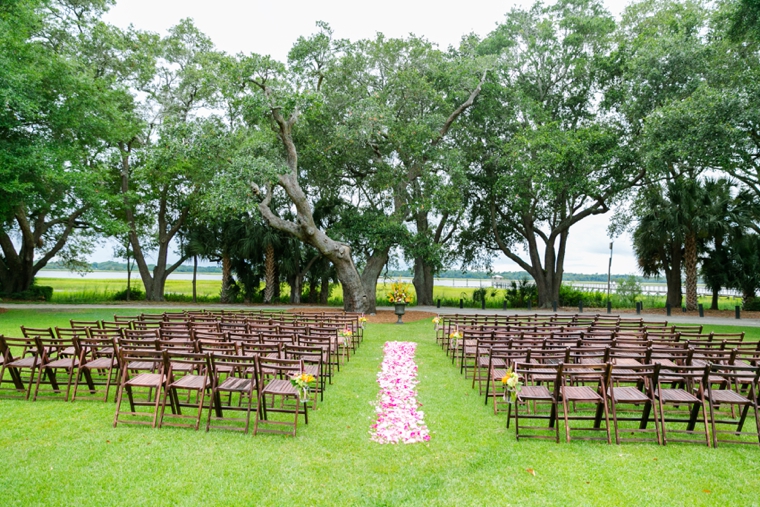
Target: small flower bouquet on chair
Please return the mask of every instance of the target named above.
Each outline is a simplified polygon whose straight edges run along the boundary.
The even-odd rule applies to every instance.
[[[308,394],[311,388],[310,384],[314,383],[316,379],[313,375],[303,372],[295,376],[291,377],[290,381],[292,385],[298,389],[298,393],[299,401],[304,404],[309,402]]]
[[[508,403],[515,403],[517,394],[520,391],[523,384],[518,373],[514,372],[512,365],[507,369],[506,373],[502,378],[502,384],[504,387],[504,400]]]

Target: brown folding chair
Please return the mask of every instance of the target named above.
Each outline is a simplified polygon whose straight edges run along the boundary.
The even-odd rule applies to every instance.
[[[148,425],[155,428],[158,418],[162,395],[167,386],[170,366],[167,351],[145,349],[133,350],[121,348],[119,352],[122,367],[121,378],[117,395],[116,408],[113,425],[115,428],[118,423]],[[120,410],[125,390],[129,401],[130,411],[125,411]],[[138,390],[144,390],[147,389],[147,397],[144,401],[135,399]],[[134,418],[149,417],[149,421],[134,419],[123,419],[123,416],[129,416]],[[151,412],[136,410],[141,406],[151,407]],[[134,365],[140,365],[144,367],[136,371]]]
[[[717,447],[719,442],[760,445],[760,417],[758,413],[758,383],[760,379],[760,368],[751,366],[709,364],[709,371],[726,380],[725,386],[719,389],[713,389],[713,382],[707,382],[706,400],[709,408],[713,447]],[[742,431],[750,409],[752,409],[755,421],[754,431]],[[719,439],[719,435],[730,435],[734,437],[739,437],[751,434],[755,440],[751,442],[735,439]],[[732,408],[731,414],[724,417],[718,417],[724,414],[723,407],[727,405]],[[739,408],[739,416],[734,418],[733,409],[734,405]],[[729,430],[718,429],[718,425],[727,426],[733,428]]]
[[[44,338],[37,336],[35,338],[39,352],[40,361],[38,367],[36,386],[32,401],[36,401],[39,397],[54,398],[53,393],[58,394],[63,393],[58,377],[59,370],[63,370],[66,375],[65,401],[68,401],[74,377],[78,371],[80,350],[77,337],[67,338]],[[42,384],[51,386],[49,390],[42,390],[48,396],[39,396]]]
[[[253,405],[254,397],[259,385],[257,379],[256,356],[250,355],[234,355],[210,353],[211,376],[211,393],[206,428],[206,432],[211,428],[248,432],[251,412],[257,408]],[[225,412],[244,412],[244,417],[233,417],[225,416]],[[238,423],[244,423],[242,429]],[[212,421],[218,423],[212,426]],[[228,398],[226,403],[224,397]]]
[[[119,367],[116,337],[106,335],[102,336],[98,335],[91,338],[82,338],[78,339],[80,350],[78,371],[75,379],[72,402],[77,399],[79,384],[84,376],[90,397],[95,397],[97,393],[96,386],[104,386],[103,402],[107,402],[111,384],[119,382]]]
[[[259,432],[286,434],[296,436],[299,413],[302,405],[305,424],[308,424],[308,404],[301,402],[298,390],[291,382],[291,378],[304,372],[304,364],[302,360],[293,360],[269,358],[262,356],[256,356],[258,376],[262,386],[259,390],[256,417],[254,427],[254,436]],[[286,413],[294,415],[293,422],[269,419],[270,413]],[[258,428],[263,423],[268,426],[291,426],[293,431],[284,431],[271,428]],[[272,378],[265,382],[265,373]],[[271,398],[271,404],[267,402],[267,397]]]
[[[663,445],[667,445],[668,441],[667,432],[673,433],[694,435],[703,434],[707,447],[711,446],[708,431],[707,410],[705,406],[704,390],[708,382],[709,370],[708,366],[687,366],[667,367],[662,366],[654,396],[658,399],[661,430]],[[702,433],[695,430],[698,420],[700,410],[702,411],[704,429]],[[681,442],[694,443],[696,439],[671,439],[672,442]],[[675,408],[666,415],[664,408],[667,405],[671,405]],[[661,386],[664,382],[671,383],[673,387],[665,389]],[[679,428],[668,428],[666,423],[679,424]],[[686,429],[681,429],[680,424],[686,424]],[[680,407],[687,407],[686,412]]]
[[[553,439],[559,444],[558,404],[560,397],[559,393],[563,364],[550,364],[524,363],[519,362],[514,365],[514,372],[521,376],[524,384],[518,393],[514,404],[516,439],[524,438]],[[521,426],[521,418],[531,420],[547,420],[549,424],[545,427],[537,426]],[[542,378],[553,377],[552,391],[542,382],[534,381],[536,377]],[[520,434],[521,429],[534,431],[551,432],[553,436],[538,434]],[[520,416],[520,407],[524,406],[529,409],[531,404],[535,405],[532,410],[526,411],[525,415]],[[543,411],[539,411],[540,405],[550,405],[550,410],[548,414]],[[508,428],[510,418],[511,404],[508,411],[507,424]]]
[[[575,438],[585,440],[603,440],[611,444],[611,435],[605,382],[609,375],[611,364],[564,364],[561,371],[561,383],[560,394],[563,410],[563,416],[565,423],[565,431],[566,441],[571,442],[571,431],[588,433],[602,431],[606,433],[605,437],[584,436]],[[593,421],[593,426],[571,427],[570,421]],[[568,403],[573,403],[576,409],[571,416]],[[592,407],[595,415],[586,415]],[[604,415],[605,427],[600,426]],[[586,385],[590,383],[593,387]]]
[[[4,392],[12,392],[16,395],[8,395],[7,398],[22,398],[28,401],[34,381],[35,375],[40,361],[36,340],[32,338],[17,338],[0,335],[0,354],[2,358],[0,365],[0,390]],[[7,383],[13,384],[13,387],[6,388],[2,386]],[[4,378],[7,371],[11,379]]]
[[[165,349],[165,353],[168,359],[169,367],[166,384],[161,405],[161,411],[158,424],[160,429],[162,425],[193,428],[197,431],[199,427],[206,395],[210,393],[211,387],[209,354],[203,354],[188,352],[181,352],[174,349]],[[165,418],[180,420],[192,419],[194,423],[188,424],[178,422],[164,422]],[[164,413],[168,397],[173,408],[172,414]],[[188,415],[182,413],[182,407],[194,408],[196,413]],[[188,392],[187,402],[180,401],[179,391]],[[180,371],[184,374],[179,377],[175,376],[174,371]],[[195,394],[195,403],[190,402],[191,394]]]
[[[643,434],[655,433],[657,443],[662,444],[654,391],[658,381],[660,364],[649,365],[633,364],[629,361],[625,361],[619,357],[620,365],[613,364],[606,383],[608,400],[612,413],[616,444],[626,441],[641,442],[652,441],[645,438],[622,438],[620,433]],[[637,427],[632,425],[621,428],[620,421],[638,423]],[[622,416],[618,411],[619,404],[628,407]],[[649,422],[653,423],[653,428],[648,428]]]

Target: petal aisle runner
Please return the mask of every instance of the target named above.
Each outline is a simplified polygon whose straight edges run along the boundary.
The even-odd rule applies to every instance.
[[[380,389],[376,406],[377,422],[371,426],[371,440],[380,443],[412,443],[430,440],[429,431],[423,420],[424,414],[417,410],[419,404],[416,397],[417,367],[414,361],[416,343],[392,341],[384,344],[384,358],[377,379]]]

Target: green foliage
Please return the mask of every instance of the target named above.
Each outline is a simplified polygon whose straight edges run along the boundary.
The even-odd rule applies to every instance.
[[[631,306],[635,306],[636,301],[642,295],[642,287],[634,275],[630,275],[623,280],[617,282],[616,289],[616,293],[620,298]]]
[[[29,289],[19,292],[5,295],[3,296],[10,300],[29,301],[43,301],[47,302],[52,300],[54,291],[53,287],[47,286],[32,285]]]
[[[128,289],[126,288],[113,294],[112,299],[115,301],[127,301],[128,299],[131,301],[140,301],[145,300],[145,292],[136,287],[132,287]],[[129,293],[129,298],[126,297]]]

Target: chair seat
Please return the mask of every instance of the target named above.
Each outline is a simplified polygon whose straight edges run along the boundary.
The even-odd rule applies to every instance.
[[[649,401],[649,399],[645,394],[635,387],[616,387],[608,390],[608,394],[611,394],[614,398],[616,402],[631,403],[641,403]]]
[[[207,376],[191,375],[185,375],[179,379],[171,384],[173,387],[181,389],[190,389],[199,390],[207,388],[210,384],[210,380]]]
[[[518,399],[523,400],[552,400],[553,397],[549,390],[544,386],[523,386],[518,394]]]
[[[166,377],[162,374],[144,373],[136,376],[130,379],[126,382],[126,386],[127,385],[138,387],[152,387],[157,388],[164,384],[163,383]]]
[[[248,392],[251,390],[251,386],[254,380],[249,378],[227,377],[222,384],[217,387],[218,391],[233,392]]]
[[[313,364],[306,364],[304,367],[304,372],[311,375],[315,377],[318,377],[320,373],[319,369],[320,371],[319,365]]]
[[[109,358],[105,357],[103,358],[99,358],[88,362],[82,365],[82,368],[91,369],[106,369],[111,367],[116,364],[115,358]]]
[[[506,374],[507,371],[506,368],[498,368],[493,370],[492,379],[498,381],[502,379]]]
[[[717,403],[743,404],[747,404],[751,403],[750,400],[732,390],[710,390],[710,398],[712,402]]]
[[[128,364],[127,368],[130,370],[152,370],[156,366],[154,362],[144,361],[146,362],[140,361],[133,361]]]
[[[172,370],[176,372],[190,372],[194,370],[194,365],[190,364],[182,363],[172,363]]]
[[[661,399],[665,402],[678,403],[698,403],[701,401],[699,399],[690,393],[682,389],[660,389],[660,395]]]
[[[50,362],[45,365],[46,368],[65,368],[78,367],[79,363],[78,359],[74,358],[69,358],[67,359],[61,359],[55,360]]]
[[[24,358],[15,360],[7,364],[9,367],[18,368],[30,368],[35,366],[39,364],[38,357],[34,356]]]
[[[561,391],[564,398],[569,401],[603,401],[600,395],[590,387],[586,386],[563,386]]]
[[[293,386],[289,380],[278,379],[274,379],[267,384],[261,392],[265,394],[288,395],[297,395],[297,390],[295,386]]]

